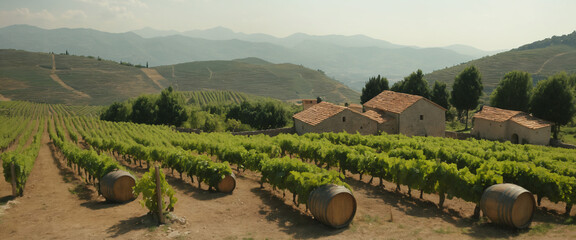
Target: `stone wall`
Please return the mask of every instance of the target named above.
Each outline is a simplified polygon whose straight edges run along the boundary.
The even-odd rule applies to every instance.
[[[255,131],[237,132],[231,132],[232,135],[255,135],[262,134],[270,136],[275,136],[281,134],[291,134],[295,133],[295,129],[292,127],[288,128],[285,128],[271,129]]]
[[[280,134],[283,133],[287,134],[291,134],[295,133],[295,131],[293,127],[288,127],[290,128],[285,128],[271,129],[254,131],[236,132],[231,132],[232,135],[255,135],[262,134],[271,136],[275,136]],[[175,128],[176,131],[188,133],[196,133],[198,134],[203,132],[203,131],[199,129],[181,128]]]
[[[445,137],[450,138],[462,140],[465,140],[469,138],[474,138],[474,136],[472,134],[468,133],[462,133],[450,131],[445,131]]]

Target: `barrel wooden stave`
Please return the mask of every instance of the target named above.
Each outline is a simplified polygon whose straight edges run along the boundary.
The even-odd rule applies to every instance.
[[[235,189],[236,185],[236,178],[233,172],[231,175],[227,175],[218,183],[217,187],[216,187],[219,192],[228,193],[230,193]]]
[[[109,173],[103,177],[100,181],[100,192],[108,201],[124,203],[135,199],[133,192],[133,187],[135,186],[136,182],[135,178],[128,172],[121,170],[117,170]]]
[[[326,225],[336,228],[342,228],[348,226],[353,219],[355,214],[357,205],[356,200],[350,191],[343,186],[329,184],[317,188],[310,193],[308,201],[308,208],[314,217],[317,220]]]
[[[517,228],[525,228],[530,226],[536,205],[533,195],[528,190],[516,185],[507,183],[505,184],[498,184],[491,186],[484,191],[480,203],[480,207],[486,217],[487,216],[493,223],[502,224]]]

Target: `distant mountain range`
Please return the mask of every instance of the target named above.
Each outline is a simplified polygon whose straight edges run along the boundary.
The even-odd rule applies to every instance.
[[[452,67],[436,71],[425,75],[425,78],[432,83],[437,80],[444,82],[451,86],[456,76],[468,66],[475,65],[481,73],[486,99],[496,87],[505,74],[511,71],[524,71],[530,73],[535,83],[559,72],[565,71],[570,74],[576,73],[576,30],[573,33],[560,36],[556,36],[524,45],[509,51],[471,61]]]
[[[168,65],[196,61],[229,60],[251,57],[256,57],[274,63],[291,63],[323,71],[328,76],[357,90],[361,89],[369,77],[380,74],[392,80],[401,79],[417,69],[427,72],[451,66],[495,53],[479,50],[471,47],[458,45],[441,48],[422,48],[398,45],[361,35],[349,36],[332,35],[324,36],[315,36],[299,33],[283,38],[278,38],[264,34],[249,34],[237,33],[222,27],[184,32],[160,31],[148,28],[125,33],[110,33],[87,29],[70,29],[64,28],[48,30],[26,25],[14,25],[0,29],[0,49],[19,49],[29,51],[63,53],[67,51],[71,54],[99,57],[112,60],[152,66]]]
[[[115,101],[121,101],[144,94],[158,93],[167,86],[173,86],[179,91],[203,90],[210,89],[231,90],[284,100],[294,100],[321,97],[328,101],[336,103],[358,103],[360,97],[359,93],[315,70],[292,64],[273,64],[257,58],[250,58],[227,61],[202,61],[162,66],[151,68],[141,68],[93,57],[88,57],[0,49],[0,101],[5,99],[76,105],[108,105]]]

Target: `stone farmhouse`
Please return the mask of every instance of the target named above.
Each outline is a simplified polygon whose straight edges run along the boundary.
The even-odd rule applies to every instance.
[[[384,91],[364,104],[365,111],[374,111],[387,121],[379,125],[379,131],[394,134],[403,134],[407,136],[430,136],[445,137],[445,113],[446,109],[428,99],[420,96],[390,91]]]
[[[516,144],[520,143],[525,144],[548,145],[550,140],[551,132],[551,123],[541,119],[532,116],[526,113],[519,111],[508,110],[487,106],[483,106],[481,110],[474,115],[473,120],[473,128],[470,133],[475,137],[492,140],[509,141]]]
[[[345,131],[349,133],[374,134],[378,132],[378,122],[382,121],[374,115],[370,115],[358,112],[346,107],[326,102],[322,102],[312,106],[305,110],[294,115],[294,119],[295,129],[298,134],[304,134],[310,132],[318,133],[327,132],[340,132]]]
[[[349,108],[324,102],[314,105],[303,111],[294,115],[295,129],[298,134],[303,134],[309,132],[338,132],[345,131],[350,133],[371,134],[377,134],[384,132],[391,134],[403,134],[409,136],[445,136],[445,109],[429,100],[420,96],[394,92],[392,91],[385,91],[364,104],[365,112],[358,111],[358,106]]]

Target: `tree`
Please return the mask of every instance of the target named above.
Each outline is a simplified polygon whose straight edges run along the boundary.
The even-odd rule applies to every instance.
[[[157,101],[151,96],[140,96],[135,101],[132,106],[132,112],[130,116],[131,121],[137,123],[152,124],[156,123],[157,119],[158,106],[156,105]]]
[[[156,123],[161,124],[179,126],[189,118],[185,111],[183,105],[183,99],[178,95],[174,92],[172,86],[168,88],[163,90],[157,102],[158,110],[157,119]]]
[[[526,112],[529,110],[530,96],[532,88],[532,79],[529,73],[518,71],[513,71],[506,74],[503,79],[499,82],[498,87],[495,89],[490,98],[490,106],[496,107],[504,109],[515,110]]]
[[[421,96],[430,99],[430,90],[428,84],[423,75],[422,70],[418,69],[417,71],[412,73],[408,76],[404,78],[405,79],[394,84],[391,90],[393,91]]]
[[[449,107],[449,94],[448,92],[446,83],[437,81],[435,81],[432,91],[430,100],[441,106],[446,109],[450,108]]]
[[[550,77],[546,80],[541,81],[537,84],[530,102],[530,112],[537,117],[554,123],[552,127],[553,138],[558,140],[558,135],[561,126],[569,123],[576,113],[575,99],[573,91],[569,86],[567,73],[563,72]]]
[[[131,107],[126,104],[121,103],[117,102],[115,102],[107,108],[100,116],[101,121],[102,120],[120,122],[129,121],[130,119],[130,115]]]
[[[385,90],[389,90],[389,84],[388,79],[379,75],[376,77],[371,77],[362,90],[362,94],[360,98],[361,102],[361,104],[363,104],[367,102]]]
[[[483,87],[480,74],[478,70],[475,66],[470,66],[466,68],[456,77],[454,82],[450,101],[455,108],[460,112],[465,111],[466,117],[466,122],[465,129],[469,128],[468,127],[468,114],[469,110],[475,109],[478,105],[480,96],[482,95]]]
[[[235,119],[252,127],[259,130],[283,127],[287,125],[291,116],[289,109],[282,106],[279,102],[273,101],[263,101],[253,102],[245,101],[240,104],[233,106],[226,115],[226,119]]]

